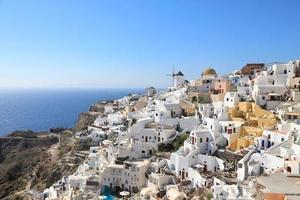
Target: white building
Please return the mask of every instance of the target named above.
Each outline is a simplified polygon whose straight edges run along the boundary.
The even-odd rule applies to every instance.
[[[219,121],[219,130],[222,135],[226,140],[225,142],[225,146],[229,146],[231,144],[235,143],[240,134],[241,130],[241,126],[243,125],[243,122],[237,121]]]
[[[256,144],[258,148],[263,149],[267,149],[274,145],[274,144],[278,144],[283,142],[284,141],[288,140],[290,134],[289,132],[285,132],[277,130],[264,130],[263,133],[262,137],[256,139]]]
[[[232,184],[234,185],[229,185],[219,179],[214,177],[213,180],[213,187],[212,185],[213,199],[216,200],[234,200],[232,199],[239,200],[253,200],[255,199],[251,197],[252,193],[251,188],[255,187],[254,186],[254,183],[250,182],[249,186],[246,187],[242,185],[238,185]]]
[[[173,75],[174,84],[173,85],[174,88],[179,88],[183,86],[185,80],[184,75],[180,70],[179,72],[178,72],[174,74]]]
[[[194,151],[195,150],[198,152],[196,153],[204,154],[208,154],[210,155],[214,153],[217,149],[217,147],[215,143],[214,144],[215,137],[213,133],[213,132],[208,129],[203,129],[205,128],[201,127],[200,128],[191,132],[189,137],[184,143],[184,153],[187,154]]]
[[[152,86],[148,88],[146,88],[146,96],[151,97],[153,97],[156,93],[156,89]]]
[[[284,99],[288,90],[286,86],[284,85],[259,85],[255,84],[253,88],[252,96],[256,104],[260,106],[264,106],[269,110],[275,109]]]
[[[214,172],[218,169],[220,170],[224,169],[224,165],[222,160],[214,156],[207,156],[213,153],[217,148],[214,142],[214,137],[211,131],[207,129],[197,129],[199,130],[192,131],[189,137],[184,143],[184,146],[179,148],[179,150],[171,154],[170,160],[168,160],[168,165],[170,169],[174,171],[176,175],[183,179],[187,178],[189,177],[188,173],[189,167],[193,166],[198,164],[203,166],[203,171],[209,171]],[[207,155],[201,155],[205,153]]]
[[[227,92],[224,97],[224,106],[226,106],[230,108],[232,108],[237,105],[240,100],[240,98],[237,92]]]
[[[135,193],[141,190],[141,188],[145,186],[146,184],[146,180],[145,173],[150,163],[149,160],[144,160],[140,161],[125,161],[122,163],[118,164],[114,163],[110,163],[101,173],[101,185],[105,185],[110,187],[111,189],[115,190],[119,189]]]

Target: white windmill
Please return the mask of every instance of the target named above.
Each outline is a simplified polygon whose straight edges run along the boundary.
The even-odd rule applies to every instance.
[[[168,76],[172,76],[173,82],[173,87],[176,88],[180,87],[184,82],[185,78],[184,80],[184,75],[180,70],[176,73],[175,74],[175,70],[173,67],[173,73],[171,74],[166,75]]]

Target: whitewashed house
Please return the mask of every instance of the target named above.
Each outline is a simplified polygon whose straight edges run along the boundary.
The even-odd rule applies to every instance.
[[[156,93],[156,89],[152,86],[148,88],[146,88],[146,95],[149,97],[153,97]]]
[[[225,146],[229,146],[231,144],[235,143],[240,134],[241,130],[241,126],[243,125],[243,122],[237,121],[219,121],[219,130],[221,134],[225,139]]]
[[[213,195],[213,199],[216,200],[234,200],[232,199],[239,200],[253,200],[255,199],[251,197],[253,194],[251,188],[255,187],[253,182],[250,182],[249,186],[248,187],[242,186],[244,185],[231,184],[227,184],[219,179],[215,177],[213,179],[213,185],[211,188]]]
[[[214,140],[215,138],[214,133],[208,129],[204,129],[204,127],[200,127],[199,129],[192,131],[187,139],[184,143],[184,150],[185,154],[189,154],[191,152],[195,150],[197,150],[197,153],[202,154],[208,154],[210,155],[214,153],[217,149],[217,147]]]
[[[263,133],[262,137],[257,138],[256,140],[256,144],[259,149],[267,149],[274,145],[274,144],[278,144],[283,142],[284,141],[288,140],[290,133],[290,132],[281,131],[277,130],[264,130]]]
[[[101,185],[105,185],[110,187],[111,189],[116,190],[120,189],[123,190],[128,191],[132,193],[136,193],[141,190],[141,188],[145,186],[146,184],[146,180],[145,173],[150,163],[149,160],[142,160],[140,161],[125,161],[122,163],[118,164],[114,163],[110,163],[101,173]]]
[[[266,109],[270,110],[274,109],[285,99],[287,91],[288,91],[287,87],[284,85],[259,85],[255,84],[253,88],[252,96],[256,104],[260,106],[266,107]]]
[[[189,137],[184,143],[184,146],[179,148],[179,150],[171,154],[170,160],[168,160],[168,165],[170,169],[174,171],[176,175],[183,179],[188,178],[188,170],[191,166],[199,164],[203,165],[204,170],[213,172],[219,169],[223,169],[224,165],[222,160],[213,156],[208,155],[211,154],[217,149],[216,145],[214,142],[214,136],[210,130],[206,129],[199,128],[198,130],[192,131]]]
[[[227,92],[226,94],[225,92],[224,101],[224,106],[227,107],[232,108],[237,105],[240,100],[239,94],[236,92]]]

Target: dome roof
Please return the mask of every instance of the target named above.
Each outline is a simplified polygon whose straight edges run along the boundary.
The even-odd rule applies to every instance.
[[[207,68],[202,72],[202,76],[216,76],[217,75],[216,71],[212,68]]]

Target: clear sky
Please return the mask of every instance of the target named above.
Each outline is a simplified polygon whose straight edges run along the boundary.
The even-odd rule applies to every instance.
[[[212,66],[221,74],[226,73],[239,68],[248,62],[271,62],[276,61],[283,62],[300,58],[300,0],[209,0],[205,1],[197,0],[184,0],[180,1],[172,0],[80,0],[0,0],[0,88],[28,88],[32,87],[47,88],[87,88],[91,87],[112,88],[146,87],[152,85],[162,88],[171,84],[171,79],[165,75],[172,72],[172,68],[181,69],[188,79],[198,78],[205,67]]]

